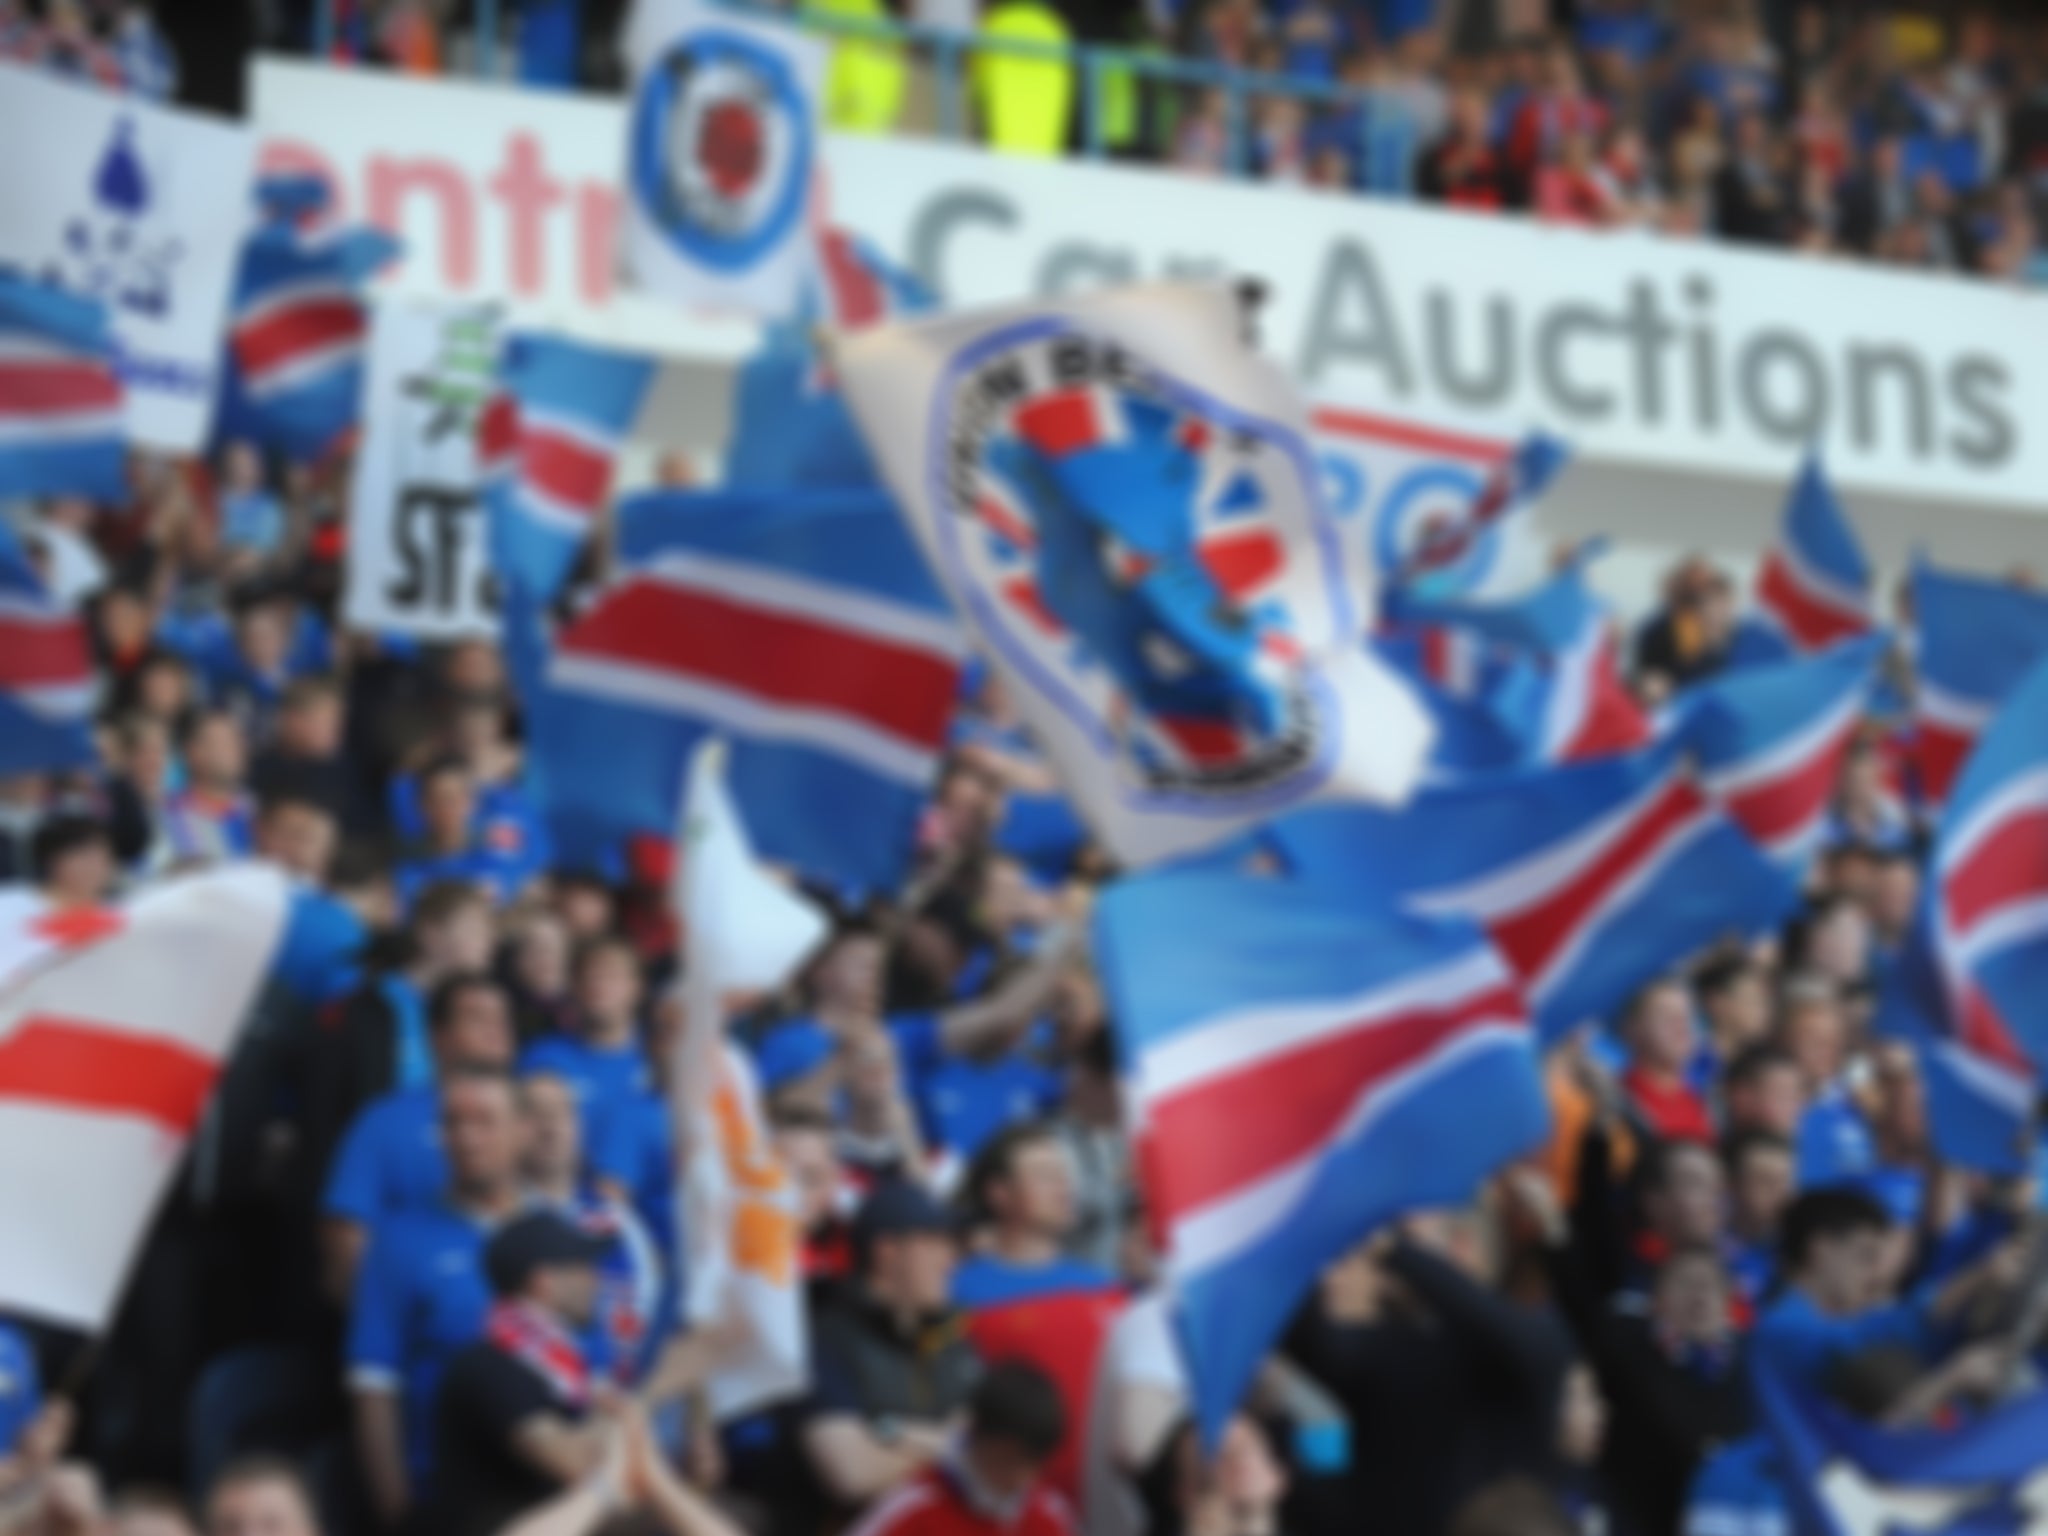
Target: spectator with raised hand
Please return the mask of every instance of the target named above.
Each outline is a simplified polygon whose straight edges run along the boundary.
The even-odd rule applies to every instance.
[[[181,730],[178,745],[185,783],[167,799],[163,821],[170,857],[179,863],[213,863],[249,855],[254,847],[254,803],[247,786],[248,748],[241,720],[226,709],[209,709],[192,715]]]

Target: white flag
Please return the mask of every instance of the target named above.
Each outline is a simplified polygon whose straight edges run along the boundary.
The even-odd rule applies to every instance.
[[[0,1306],[94,1332],[106,1325],[151,1214],[205,1108],[276,949],[286,918],[289,894],[282,874],[268,867],[241,863],[149,887],[123,907],[79,915],[10,907],[6,921],[37,931],[0,944],[17,963],[0,986],[0,1250]]]
[[[1318,488],[1317,462],[1298,401],[1278,372],[1246,346],[1236,297],[1223,287],[1158,285],[870,330],[844,342],[836,361],[861,429],[929,558],[1097,833],[1123,863],[1142,864],[1205,847],[1322,797],[1401,802],[1419,781],[1431,729],[1419,700],[1357,641],[1371,623],[1371,596],[1348,567]]]
[[[826,45],[790,27],[744,19],[695,0],[640,0],[626,42],[634,82],[627,120],[621,253],[627,278],[642,288],[684,303],[779,318],[792,314],[816,260],[809,220],[812,185],[820,154],[819,105],[827,58]]]
[[[689,1284],[686,1311],[694,1325],[739,1324],[746,1343],[727,1355],[708,1385],[712,1411],[722,1421],[803,1392],[808,1384],[808,1348],[800,1257],[801,1237],[793,1182],[774,1153],[752,1067],[724,1036],[725,998],[736,992],[759,993],[779,987],[828,932],[823,914],[757,863],[725,781],[726,744],[714,738],[700,745],[691,763],[678,842],[681,852],[676,905],[685,925],[685,1020],[670,1078],[686,1168],[680,1182]]]

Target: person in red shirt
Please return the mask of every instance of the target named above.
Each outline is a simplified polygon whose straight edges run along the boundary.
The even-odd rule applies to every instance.
[[[1045,1468],[1066,1434],[1066,1414],[1058,1389],[1041,1371],[1014,1360],[993,1366],[976,1386],[969,1400],[965,1428],[952,1453],[877,1505],[852,1534],[858,1536],[1075,1536],[1075,1526],[1066,1502],[1046,1483]]]
[[[1620,1081],[1634,1115],[1655,1138],[1712,1142],[1715,1130],[1703,1099],[1688,1085],[1687,1074],[1693,1063],[1698,1043],[1691,998],[1682,984],[1667,977],[1644,988],[1632,1005],[1623,1032],[1630,1062]]]

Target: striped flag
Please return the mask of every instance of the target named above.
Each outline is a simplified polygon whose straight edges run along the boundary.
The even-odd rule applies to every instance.
[[[1806,459],[1788,497],[1776,541],[1767,551],[1756,581],[1755,604],[1760,613],[1798,651],[1813,651],[1868,632],[1876,626],[1872,610],[1872,572],[1853,527],[1831,487],[1817,455]]]
[[[53,597],[11,529],[0,521],[0,776],[67,769],[91,764],[97,759],[90,728],[98,696],[98,681],[83,618],[75,609]]]
[[[0,499],[73,494],[106,504],[126,501],[124,392],[116,370],[116,350],[104,305],[16,275],[0,272]]]
[[[1683,696],[1673,734],[1694,755],[1708,791],[1773,860],[1801,875],[1823,839],[1842,761],[1865,717],[1887,642],[1869,636],[1838,645],[1807,659],[1741,670],[1700,684]]]
[[[2048,654],[2048,596],[2004,582],[1957,575],[1919,564],[1913,569],[1911,591],[1918,638],[1915,700],[1916,756],[1920,794],[1931,807],[1944,804],[1979,736],[1988,728],[2003,702],[2038,661]]]
[[[1571,451],[1562,441],[1539,432],[1529,437],[1495,467],[1477,497],[1456,516],[1419,528],[1393,576],[1394,584],[1422,590],[1461,593],[1472,598],[1499,598],[1512,588],[1502,577],[1533,564],[1526,554],[1519,561],[1506,560],[1500,552],[1512,536],[1530,542],[1526,516],[1569,462]]]
[[[397,257],[401,245],[383,232],[366,228],[313,230],[325,208],[314,201],[320,190],[302,177],[258,185],[259,225],[243,245],[228,336],[231,371],[219,434],[246,437],[303,461],[315,460],[343,441],[358,420],[368,331],[364,286],[377,271]]]
[[[877,494],[766,495],[653,493],[620,507],[621,576],[555,638],[532,709],[533,749],[560,849],[598,851],[640,832],[667,836],[687,755],[709,733],[732,743],[732,779],[739,808],[764,857],[853,890],[894,889],[908,863],[918,811],[933,781],[956,700],[964,638],[891,506]]]
[[[114,913],[60,915],[15,906],[0,918],[22,932],[0,933],[0,953],[37,956],[0,979],[0,1231],[0,1306],[93,1333],[106,1326],[154,1207],[206,1107],[282,933],[288,901],[287,882],[273,869],[244,863],[152,886]]]
[[[1469,1201],[1482,1178],[1542,1142],[1548,1122],[1525,1004],[1510,969],[1471,923],[1375,910],[1327,886],[1185,871],[1134,878],[1109,887],[1097,908],[1097,952],[1130,1069],[1144,1188],[1164,1246],[1200,1423],[1213,1442],[1287,1320],[1328,1264],[1380,1225],[1408,1210]]]
[[[610,496],[617,451],[638,417],[656,368],[650,360],[548,335],[514,335],[506,346],[499,372],[499,390],[478,419],[478,449],[489,508],[493,565],[503,579],[521,584],[538,602],[550,601],[573,568],[597,516]]]
[[[1399,813],[1347,807],[1320,808],[1288,818],[1272,829],[1287,865],[1298,875],[1378,905],[1402,902],[1424,912],[1481,922],[1522,981],[1542,1037],[1553,1042],[1584,1022],[1611,1020],[1640,987],[1700,950],[1731,936],[1749,937],[1772,929],[1798,905],[1799,891],[1716,806],[1671,742],[1629,756],[1476,779],[1429,789]]]

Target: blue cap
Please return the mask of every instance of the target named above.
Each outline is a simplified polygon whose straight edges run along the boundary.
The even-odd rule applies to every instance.
[[[820,1069],[830,1061],[836,1050],[836,1044],[831,1034],[813,1018],[801,1018],[781,1023],[759,1039],[754,1046],[755,1065],[764,1093],[770,1094]]]
[[[905,1179],[891,1179],[872,1191],[856,1215],[853,1227],[854,1241],[863,1248],[877,1238],[925,1233],[950,1234],[957,1228],[952,1214],[920,1184]]]

